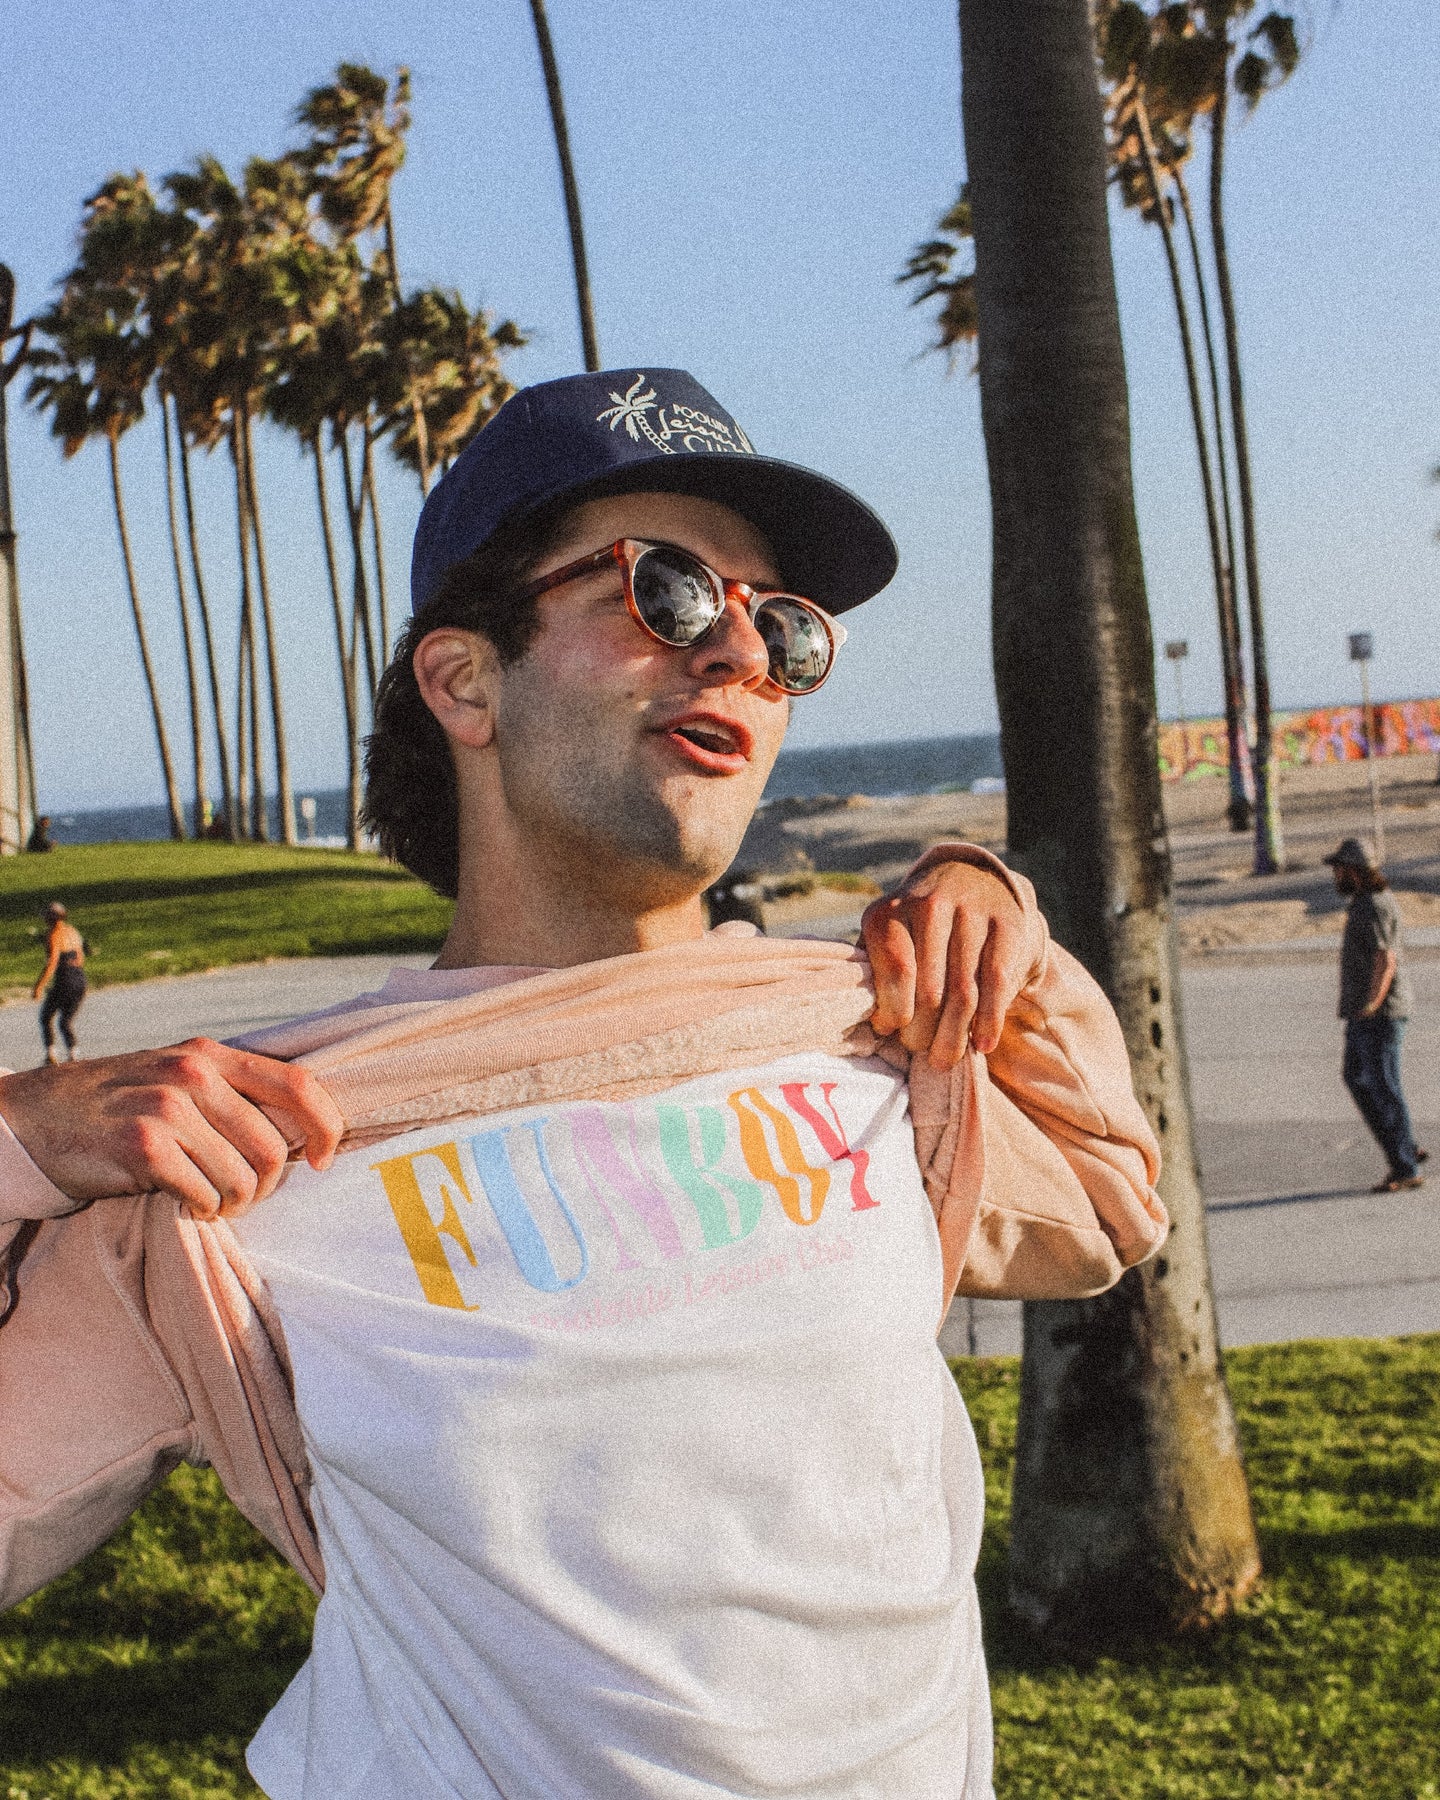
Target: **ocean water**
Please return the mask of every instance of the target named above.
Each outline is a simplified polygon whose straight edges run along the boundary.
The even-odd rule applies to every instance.
[[[880,796],[937,792],[997,780],[1002,774],[997,734],[977,734],[782,752],[766,790],[766,800],[827,795],[840,797],[859,792]],[[168,836],[168,814],[163,806],[143,805],[125,808],[82,810],[52,814],[52,837],[60,844],[163,840]],[[315,841],[343,842],[345,790],[313,791],[316,804]],[[273,799],[269,808],[272,836],[278,836],[278,815]],[[308,835],[305,823],[300,822],[302,840]]]

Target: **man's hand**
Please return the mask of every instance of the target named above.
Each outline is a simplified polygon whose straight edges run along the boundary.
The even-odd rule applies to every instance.
[[[274,1192],[292,1149],[302,1151],[313,1168],[324,1169],[333,1158],[344,1127],[338,1108],[317,1080],[301,1067],[196,1038],[164,1049],[41,1068],[0,1078],[0,1112],[31,1158],[54,1185],[77,1200],[159,1191],[183,1201],[197,1218],[241,1210]]]
[[[878,1035],[896,1034],[913,1054],[925,1053],[936,1068],[949,1069],[958,1063],[968,1043],[987,1054],[997,1046],[1006,1013],[1029,975],[1024,914],[1004,881],[987,868],[957,861],[938,863],[910,878],[896,895],[871,903],[862,918],[862,941],[872,964],[877,1000],[871,1023]]]

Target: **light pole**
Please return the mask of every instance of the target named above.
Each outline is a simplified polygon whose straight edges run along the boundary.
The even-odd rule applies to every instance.
[[[1365,755],[1369,774],[1372,808],[1373,833],[1377,858],[1383,867],[1385,855],[1378,772],[1375,744],[1375,723],[1367,668],[1373,655],[1373,633],[1366,631],[1348,634],[1349,658],[1360,665],[1365,738]]]
[[[1173,668],[1176,688],[1181,750],[1181,761],[1180,774],[1182,779],[1188,769],[1188,752],[1186,712],[1183,685],[1183,661],[1188,655],[1188,640],[1172,640],[1165,643],[1164,651]]]

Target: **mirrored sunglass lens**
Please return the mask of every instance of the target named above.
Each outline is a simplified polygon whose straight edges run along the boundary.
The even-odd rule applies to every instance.
[[[679,646],[695,642],[715,621],[721,609],[703,565],[685,553],[664,548],[646,549],[637,559],[633,569],[632,588],[637,609],[648,628],[664,641]]]
[[[754,622],[768,648],[771,679],[791,693],[802,693],[818,685],[829,671],[833,654],[830,640],[820,619],[809,609],[787,600],[764,602],[757,611]]]

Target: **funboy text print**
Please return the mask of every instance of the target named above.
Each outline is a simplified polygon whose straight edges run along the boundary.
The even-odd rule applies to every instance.
[[[469,1311],[528,1295],[530,1325],[578,1329],[617,1323],[854,1256],[846,1226],[881,1205],[869,1182],[871,1155],[859,1136],[864,1111],[841,1079],[742,1086],[715,1100],[683,1100],[675,1094],[632,1103],[572,1105],[386,1157],[373,1164],[424,1297],[432,1306]],[[533,1305],[542,1295],[561,1302],[593,1276],[643,1276],[654,1278],[596,1310]],[[771,1223],[795,1229],[759,1232],[765,1251],[750,1264],[732,1254],[755,1237],[768,1213]],[[714,1273],[705,1270],[706,1252],[732,1252]]]

